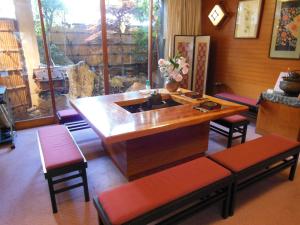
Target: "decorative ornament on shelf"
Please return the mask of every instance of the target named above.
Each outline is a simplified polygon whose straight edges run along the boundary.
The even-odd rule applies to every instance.
[[[289,67],[288,70],[288,75],[282,77],[282,81],[280,83],[279,87],[284,91],[285,95],[293,97],[297,97],[300,93],[300,71],[298,70],[291,71]]]
[[[160,70],[160,71],[166,79],[165,88],[170,92],[176,92],[179,87],[181,82],[183,78],[182,74],[187,74],[189,70],[189,64],[187,63],[185,58],[180,56],[181,55],[176,55],[175,57],[168,60],[163,59],[159,59],[158,63]]]
[[[225,12],[219,4],[216,4],[211,11],[208,16],[210,20],[214,26],[218,26],[222,21],[225,17],[226,13]]]

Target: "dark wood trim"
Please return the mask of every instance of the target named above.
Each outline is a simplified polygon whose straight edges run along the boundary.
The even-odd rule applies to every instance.
[[[109,93],[109,76],[108,61],[108,57],[107,40],[107,36],[106,17],[106,9],[105,0],[100,0],[101,18],[101,23],[102,37],[102,41],[103,67],[104,88],[104,92],[107,96]]]
[[[50,117],[45,117],[37,119],[34,119],[22,121],[17,121],[15,124],[15,129],[17,130],[21,130],[30,128],[34,128],[36,127],[49,125],[57,123],[56,122],[56,118],[53,116],[48,116]]]
[[[47,67],[48,74],[49,84],[50,89],[52,106],[54,114],[55,116],[56,114],[56,104],[55,99],[54,88],[52,78],[51,66],[49,52],[46,35],[45,27],[44,22],[44,18],[42,8],[41,0],[38,0],[38,4],[40,20],[42,33],[43,42],[45,54],[45,56]]]
[[[152,48],[152,30],[153,12],[153,0],[149,0],[149,19],[148,36],[148,79],[150,82],[151,87],[153,87],[152,70],[152,57],[153,53]]]

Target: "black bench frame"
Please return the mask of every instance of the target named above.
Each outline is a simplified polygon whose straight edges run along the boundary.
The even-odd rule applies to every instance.
[[[241,138],[241,143],[244,143],[246,139],[247,131],[247,129],[249,122],[248,120],[240,121],[241,122],[232,123],[219,119],[220,120],[215,120],[210,123],[210,128],[211,130],[220,134],[228,138],[227,143],[227,148],[230,148],[232,145],[232,140],[239,138]],[[226,130],[222,129],[221,128],[214,125],[213,123],[216,123],[229,129],[228,132]],[[239,134],[234,136],[235,132]]]
[[[81,116],[79,114],[72,117],[67,119],[66,120],[61,117],[60,117],[58,113],[56,113],[57,118],[59,122],[59,124],[64,124],[70,122],[74,122],[83,120]]]
[[[293,182],[295,174],[299,157],[300,147],[295,147],[285,152],[270,158],[252,166],[245,169],[237,173],[232,171],[234,177],[234,181],[231,191],[232,189],[231,197],[229,213],[230,216],[233,216],[234,212],[236,196],[237,192],[249,186],[250,185],[267,177],[275,174],[285,169],[290,167],[289,180]],[[225,168],[225,166],[213,159],[208,156],[209,158]],[[230,170],[229,168],[226,169]]]
[[[84,121],[86,120],[81,120],[79,121],[69,122],[64,124],[66,127],[70,132],[86,129],[90,128],[89,124],[86,122]]]
[[[246,114],[245,115],[251,118],[255,119],[257,118],[258,108],[259,106],[256,105],[256,106],[251,105],[244,102],[233,100],[233,99],[221,96],[217,96],[215,95],[214,97],[225,100],[239,104],[244,105],[249,107],[248,111],[244,113]]]
[[[223,207],[222,214],[223,218],[227,218],[229,214],[230,201],[231,197],[233,177],[231,175],[227,177],[214,183],[200,189],[187,195],[177,199],[162,206],[153,210],[130,221],[123,224],[126,225],[134,225],[147,224],[165,216],[181,208],[189,205],[194,203],[195,204],[158,223],[159,224],[173,224],[179,220],[186,218],[186,216],[190,215],[207,206],[211,204],[220,200],[223,200]],[[99,225],[111,225],[109,218],[97,198],[94,198],[94,204],[96,208],[98,213],[98,217]]]
[[[44,158],[39,138],[39,135],[37,135],[40,154],[45,179],[47,179],[49,189],[52,208],[53,213],[57,213],[57,207],[55,195],[56,194],[70,190],[78,187],[83,186],[84,190],[85,200],[87,202],[90,200],[89,195],[87,178],[86,171],[87,166],[87,162],[85,158],[73,138],[71,134],[69,132],[69,134],[81,155],[83,159],[83,161],[78,163],[76,163],[58,168],[47,170],[45,166]],[[73,179],[78,178],[80,177],[82,178],[82,182],[78,183],[65,187],[59,189],[55,189],[54,186],[56,184],[67,181]],[[73,173],[74,172],[79,172],[75,174],[71,174],[62,178],[54,179],[55,177],[69,173]]]

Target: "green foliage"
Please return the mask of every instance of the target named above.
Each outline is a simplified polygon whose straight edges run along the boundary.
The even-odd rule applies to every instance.
[[[50,43],[50,46],[51,58],[54,64],[59,65],[69,65],[74,63],[67,57],[65,55],[63,51],[61,51],[57,45],[53,43]]]
[[[133,51],[135,61],[139,62],[140,63],[144,62],[147,60],[147,56],[148,38],[148,32],[146,27],[141,27],[137,28],[133,33],[133,38],[135,42],[136,46],[134,50]]]
[[[130,17],[132,15],[133,9],[131,6],[124,6],[120,8],[110,7],[107,8],[106,13],[111,16],[107,16],[107,21],[106,19],[107,26],[109,30],[112,30],[118,33],[121,33],[121,26],[123,23],[126,27],[126,29],[129,25]],[[109,17],[114,17],[112,18]]]
[[[45,29],[49,46],[49,50],[51,54],[51,60],[54,64],[63,65],[70,64],[73,62],[63,54],[65,53],[59,49],[57,45],[51,43],[50,33],[54,25],[61,23],[63,14],[65,9],[62,0],[41,0],[44,17],[45,25]],[[37,0],[34,3],[34,24],[35,32],[37,36],[38,46],[40,57],[41,63],[46,64],[44,47],[42,39],[42,32],[39,13],[38,14]]]
[[[51,54],[51,60],[54,64],[59,65],[66,65],[73,64],[73,63],[69,58],[64,55],[64,52],[59,49],[54,43],[50,43],[49,45],[49,49]],[[40,62],[43,64],[46,64],[44,47],[42,38],[41,37],[37,37],[38,46],[40,58]]]
[[[51,31],[52,28],[56,21],[62,21],[63,15],[65,9],[64,5],[61,0],[41,0],[45,21],[45,26],[46,32]]]
[[[45,28],[46,32],[50,31],[55,24],[59,23],[62,19],[65,8],[63,2],[60,0],[41,0],[42,7],[44,18],[45,24]],[[39,13],[37,0],[33,0],[33,8],[35,24],[35,29],[36,33],[40,35],[41,33],[41,29],[40,18]]]
[[[149,15],[149,0],[134,0],[135,4],[135,6],[133,10],[133,13],[137,20],[138,20],[141,22],[148,21]],[[154,20],[156,20],[158,19],[158,15],[160,7],[160,0],[154,0],[153,3],[153,14]]]

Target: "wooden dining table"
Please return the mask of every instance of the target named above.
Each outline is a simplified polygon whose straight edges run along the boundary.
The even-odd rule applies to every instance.
[[[164,89],[157,90],[161,95],[163,100],[170,100],[175,101],[178,105],[169,107],[138,112],[132,112],[128,111],[128,107],[146,103],[150,94],[140,91],[100,96],[81,98],[71,101],[72,106],[77,110],[102,140],[103,146],[115,164],[125,176],[130,180],[138,178],[183,162],[202,156],[208,148],[209,122],[216,119],[246,111],[248,107],[216,98],[206,95],[201,98],[194,99],[185,95],[189,91],[181,88],[180,91],[175,93],[170,93]],[[204,111],[196,110],[194,107],[206,101],[212,101],[221,105],[220,109]]]

